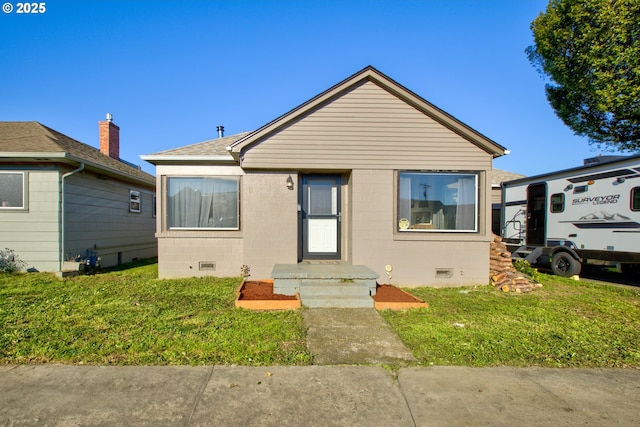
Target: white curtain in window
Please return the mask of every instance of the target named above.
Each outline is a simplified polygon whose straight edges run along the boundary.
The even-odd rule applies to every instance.
[[[237,181],[213,178],[170,178],[169,194],[170,227],[191,228],[237,228]]]
[[[475,190],[476,186],[476,181],[474,176],[465,176],[458,179],[458,189],[456,215],[456,230],[475,230],[475,216],[476,194]]]
[[[411,221],[411,204],[412,200],[411,183],[411,178],[407,176],[400,175],[400,184],[398,214],[399,212],[399,220],[404,218]]]

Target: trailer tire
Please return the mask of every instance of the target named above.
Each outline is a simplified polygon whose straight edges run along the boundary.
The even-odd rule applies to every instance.
[[[552,256],[551,263],[551,268],[554,274],[563,277],[570,277],[579,274],[581,270],[581,263],[577,260],[570,254],[566,252],[557,252]]]

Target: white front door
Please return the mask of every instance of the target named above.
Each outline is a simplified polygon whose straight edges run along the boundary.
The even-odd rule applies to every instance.
[[[340,223],[341,219],[340,206],[340,175],[304,175],[302,181],[301,197],[302,219],[302,233],[303,259],[340,259]]]

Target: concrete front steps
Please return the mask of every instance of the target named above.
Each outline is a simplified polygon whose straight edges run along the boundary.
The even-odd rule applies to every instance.
[[[363,283],[343,282],[335,281],[331,282],[314,283],[314,282],[303,283],[300,288],[300,300],[303,305],[310,308],[374,308],[374,300],[371,298],[369,286]]]
[[[274,293],[288,295],[294,295],[299,294],[302,305],[311,308],[374,308],[374,301],[371,297],[375,295],[376,289],[377,273],[365,266],[359,265],[335,264],[276,264],[272,272],[272,276],[274,280]]]

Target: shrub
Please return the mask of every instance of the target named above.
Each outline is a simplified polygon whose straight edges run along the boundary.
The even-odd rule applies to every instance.
[[[526,275],[536,282],[540,282],[540,274],[537,269],[532,266],[529,262],[523,259],[517,259],[512,262],[517,271]]]
[[[14,272],[19,271],[26,267],[26,263],[17,256],[12,249],[6,248],[4,250],[0,250],[0,271],[10,273]]]

